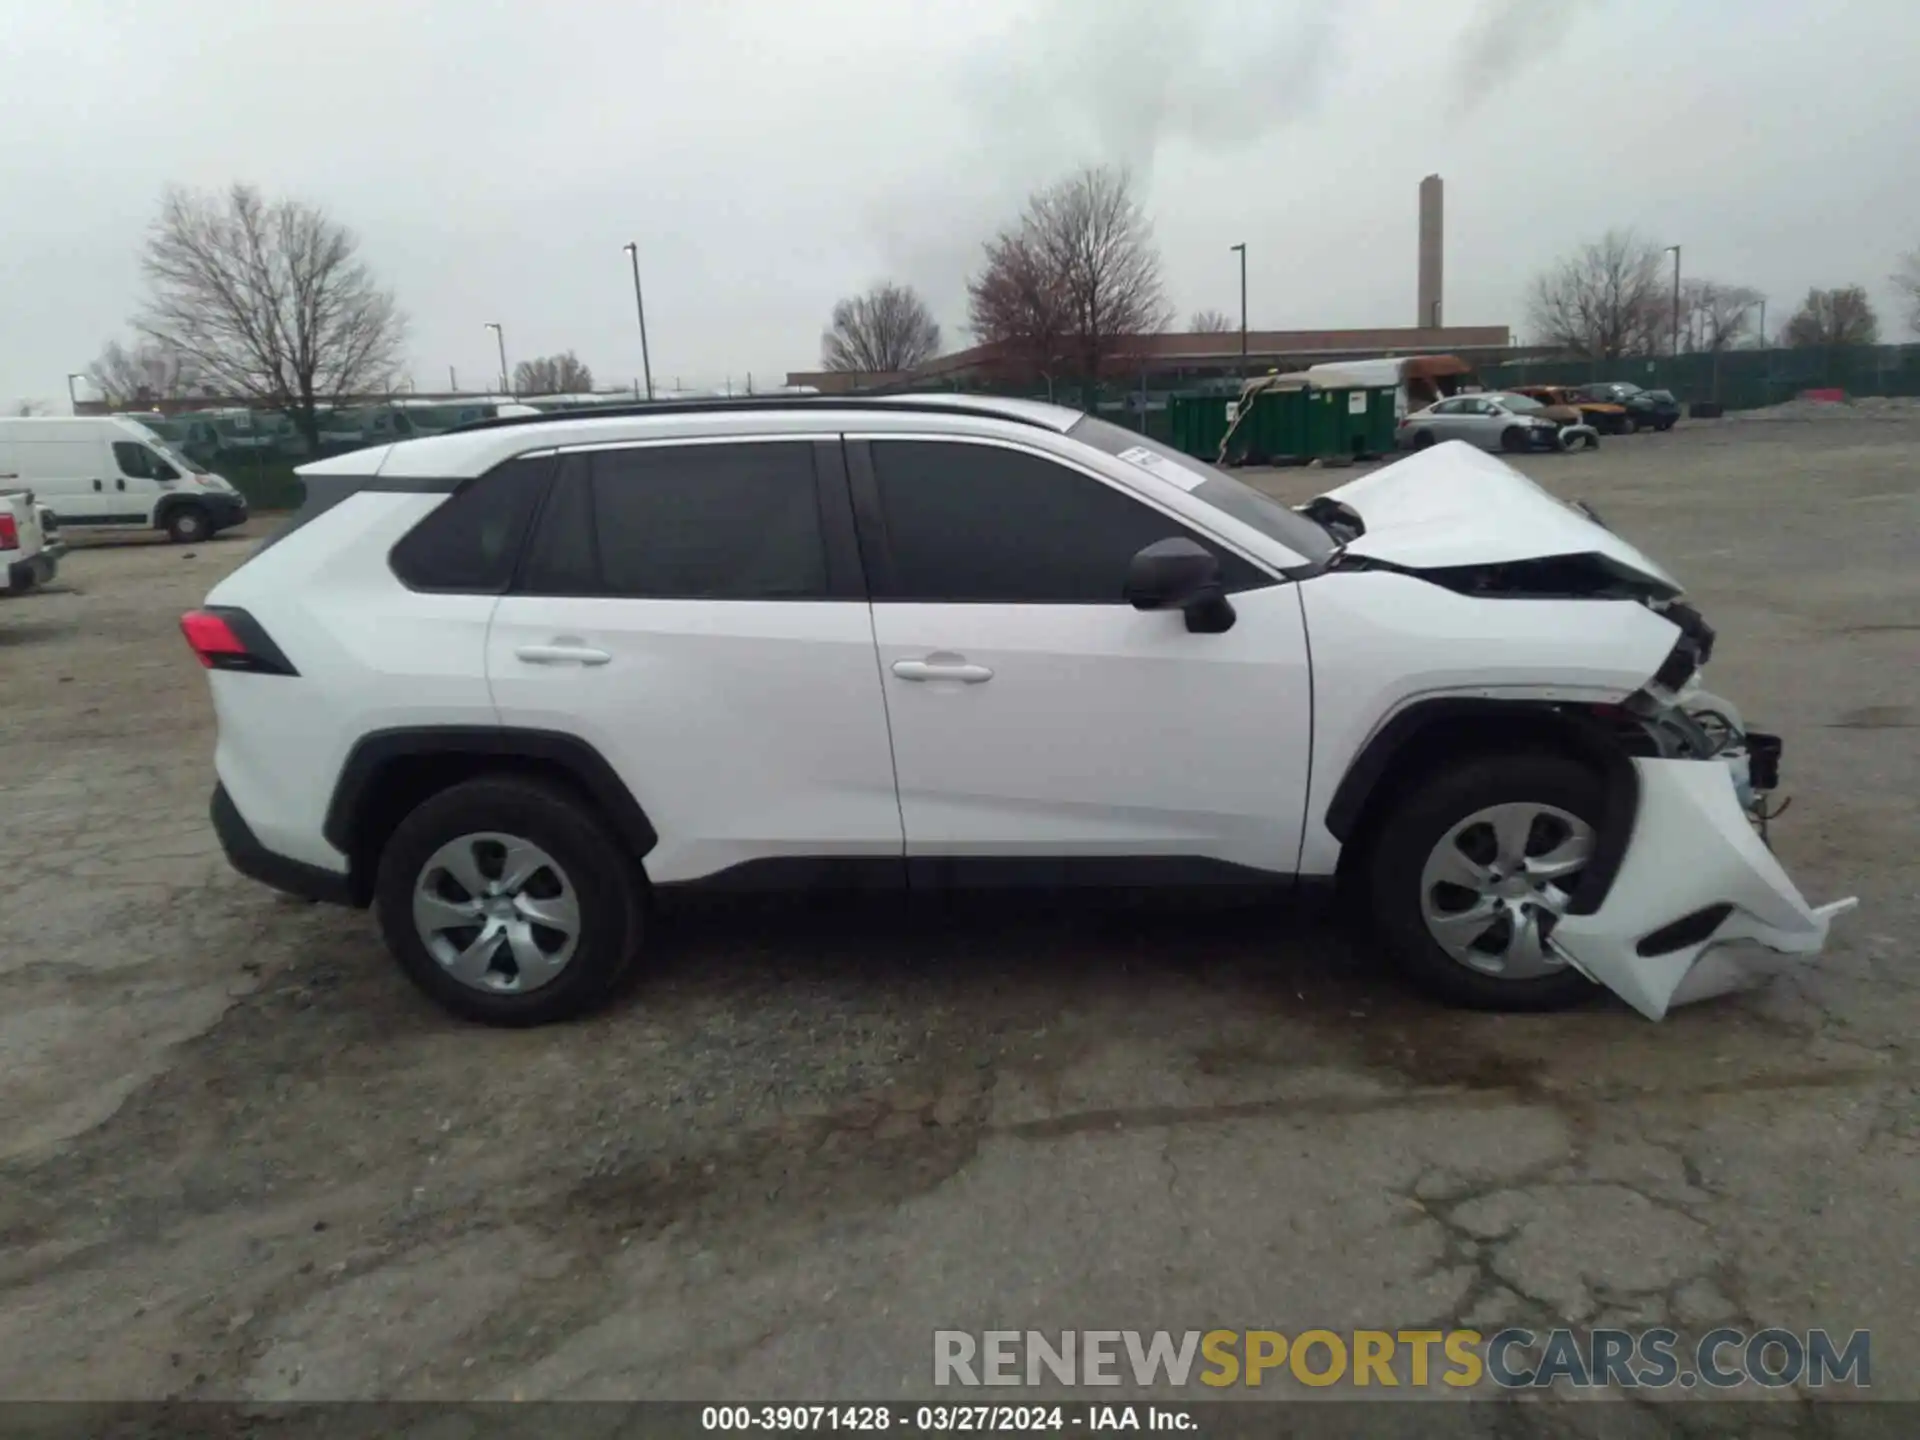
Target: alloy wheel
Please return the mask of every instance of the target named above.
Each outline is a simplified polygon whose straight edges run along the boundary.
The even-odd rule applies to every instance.
[[[1420,875],[1421,913],[1430,937],[1458,964],[1506,980],[1527,980],[1562,971],[1565,963],[1546,942],[1553,922],[1564,911],[1582,871],[1591,860],[1595,836],[1589,824],[1561,808],[1537,803],[1505,803],[1478,810],[1453,825],[1432,849]]]
[[[493,993],[522,994],[541,988],[562,973],[579,945],[582,909],[573,883],[551,854],[524,838],[496,832],[466,833],[440,846],[423,865],[415,882],[412,909],[417,935],[427,951],[446,972],[469,987]]]

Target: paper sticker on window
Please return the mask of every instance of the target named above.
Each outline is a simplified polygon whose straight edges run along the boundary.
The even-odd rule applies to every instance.
[[[1354,391],[1349,393],[1348,402],[1349,414],[1365,414],[1368,407],[1368,396],[1366,391]]]
[[[1186,491],[1192,491],[1209,478],[1203,473],[1194,471],[1144,447],[1133,447],[1120,453],[1118,458],[1129,462]]]

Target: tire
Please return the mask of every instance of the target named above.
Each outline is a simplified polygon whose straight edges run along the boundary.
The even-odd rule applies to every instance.
[[[1542,934],[1538,920],[1563,904],[1576,878],[1581,826],[1585,828],[1585,851],[1590,854],[1604,804],[1604,783],[1594,770],[1565,756],[1541,752],[1476,758],[1450,765],[1417,784],[1380,826],[1365,872],[1376,931],[1395,961],[1419,987],[1447,1003],[1477,1009],[1529,1013],[1564,1008],[1590,998],[1596,987],[1546,946],[1527,943]],[[1447,862],[1455,856],[1484,873],[1496,871],[1502,854],[1492,822],[1475,818],[1487,812],[1521,818],[1525,852],[1539,867],[1557,852],[1558,879],[1521,897],[1481,895],[1439,877],[1466,873]],[[1445,948],[1428,923],[1431,910],[1456,943],[1470,942],[1472,963]],[[1473,920],[1490,912],[1494,919],[1476,932]],[[1530,831],[1523,826],[1529,809],[1537,816]]]
[[[1582,437],[1583,447],[1588,450],[1598,450],[1600,443],[1600,439],[1597,431]]]
[[[504,775],[467,781],[430,797],[402,820],[382,851],[375,888],[375,907],[386,944],[409,978],[443,1008],[464,1019],[500,1026],[534,1026],[579,1016],[601,1003],[625,973],[641,936],[641,910],[638,875],[619,839],[587,805],[565,789],[537,780]],[[502,871],[509,844],[520,849],[523,883],[498,896],[457,878],[495,882],[514,879]],[[472,925],[459,925],[458,912],[478,899],[495,908],[491,919],[476,914]],[[525,922],[529,906],[557,921],[553,927]],[[539,967],[520,968],[519,959],[538,951]],[[416,920],[416,899],[424,901],[425,921]]]
[[[1642,423],[1639,418],[1630,416],[1626,422],[1626,433],[1633,434],[1638,434],[1642,428]]]
[[[1531,444],[1527,431],[1519,426],[1511,426],[1501,433],[1501,449],[1509,453],[1520,453],[1530,450]]]
[[[1431,447],[1435,442],[1435,438],[1430,431],[1423,430],[1415,433],[1412,442],[1412,448],[1417,451]]]
[[[196,504],[179,505],[169,512],[165,528],[171,541],[178,544],[196,543],[212,538],[213,528],[209,514],[204,508]]]

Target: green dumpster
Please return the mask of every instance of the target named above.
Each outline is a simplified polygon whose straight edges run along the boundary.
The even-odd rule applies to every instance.
[[[1309,446],[1311,391],[1304,386],[1260,390],[1240,402],[1248,411],[1238,418],[1232,430],[1225,459],[1231,464],[1276,465],[1302,462],[1313,457]]]
[[[1184,453],[1211,462],[1217,458],[1221,441],[1227,432],[1234,405],[1232,398],[1217,395],[1195,394],[1177,394],[1170,397],[1167,411],[1170,427],[1170,443]]]
[[[1392,452],[1395,442],[1395,393],[1392,387],[1333,387],[1314,391],[1309,411],[1308,458],[1371,458]]]

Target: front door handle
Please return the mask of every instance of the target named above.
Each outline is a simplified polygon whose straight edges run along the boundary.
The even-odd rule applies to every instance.
[[[583,645],[555,643],[518,646],[514,653],[522,661],[537,664],[575,663],[587,666],[595,666],[607,664],[612,658],[610,653],[600,649]]]
[[[900,660],[892,664],[892,672],[899,678],[912,681],[926,681],[947,680],[970,684],[984,683],[992,678],[994,672],[988,667],[970,663],[912,660]]]

